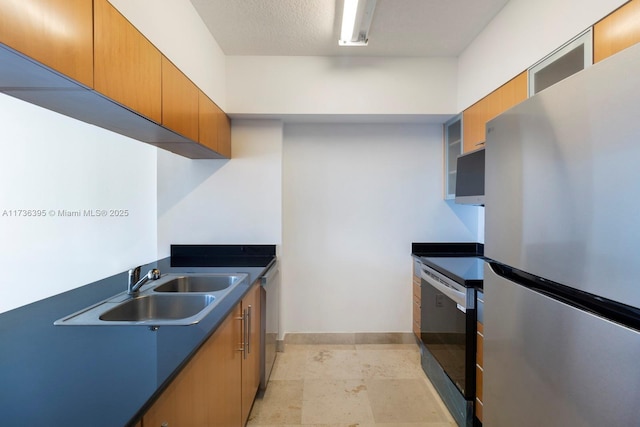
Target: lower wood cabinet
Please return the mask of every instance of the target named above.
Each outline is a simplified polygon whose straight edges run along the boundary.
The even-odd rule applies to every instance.
[[[476,365],[476,392],[475,413],[477,418],[482,422],[483,420],[483,336],[483,324],[478,322],[477,327],[477,342]]]
[[[420,340],[421,322],[421,292],[420,263],[414,259],[413,278],[412,282],[413,290],[413,315],[412,317],[413,331],[419,341]]]
[[[143,417],[141,427],[200,427],[204,426],[227,427],[241,426],[245,425],[258,388],[260,375],[259,368],[260,352],[259,347],[260,325],[259,287],[257,283],[227,317],[212,336],[208,339]]]
[[[481,423],[483,420],[483,377],[484,373],[483,368],[483,357],[484,331],[483,327],[484,311],[484,294],[482,291],[478,291],[477,302],[477,324],[476,347],[476,388],[475,411],[475,415]]]
[[[242,425],[246,424],[260,383],[260,321],[261,317],[260,306],[260,286],[257,285],[243,298],[242,303],[243,316],[246,320],[243,323],[246,337],[243,347],[242,374]]]

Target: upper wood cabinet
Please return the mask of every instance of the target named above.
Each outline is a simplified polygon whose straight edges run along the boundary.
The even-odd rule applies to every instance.
[[[231,158],[231,146],[230,123],[229,119],[222,109],[221,109],[209,98],[201,91],[199,91],[199,142],[203,145],[215,151],[225,158]]]
[[[176,66],[163,56],[162,59],[162,124],[178,133],[195,141],[199,140],[199,120],[198,116],[199,106],[199,91],[196,85],[191,82]]]
[[[220,119],[221,119],[220,114],[221,111],[214,102],[207,97],[201,90],[198,94],[199,102],[199,142],[205,146],[215,151],[219,152],[218,147],[218,131]]]
[[[598,62],[634,44],[640,42],[640,0],[632,0],[627,3],[594,25],[594,63]]]
[[[486,123],[500,114],[505,111],[526,99],[528,90],[527,81],[527,72],[523,72],[500,87],[479,101],[468,108],[463,113],[463,152],[465,153],[479,148],[486,140]]]
[[[93,0],[0,0],[0,42],[88,87],[93,87]]]
[[[218,108],[219,119],[218,122],[218,148],[217,152],[221,154],[224,158],[231,158],[232,153],[231,144],[231,122],[229,117],[222,110]]]
[[[463,115],[463,120],[464,124],[463,129],[463,152],[473,151],[475,149],[485,141],[485,126],[488,119],[488,97],[486,97],[481,99],[471,106],[464,110]]]
[[[94,81],[94,86],[96,90],[115,101],[158,123],[162,123],[162,54],[106,0],[94,0],[94,62],[95,66]]]

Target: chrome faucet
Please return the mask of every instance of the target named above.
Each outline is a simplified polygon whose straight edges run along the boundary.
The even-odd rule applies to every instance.
[[[136,294],[139,290],[147,281],[151,280],[155,280],[159,279],[161,275],[160,270],[154,268],[150,270],[144,277],[140,278],[141,265],[137,267],[129,270],[127,294],[132,295]]]

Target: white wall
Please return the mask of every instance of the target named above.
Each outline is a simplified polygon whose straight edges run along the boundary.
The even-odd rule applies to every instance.
[[[129,209],[128,218],[50,217],[27,220],[0,215],[0,228],[3,241],[1,252],[4,277],[0,285],[0,312],[8,310],[91,282],[158,258],[157,253],[157,149],[153,147],[48,111],[0,94],[0,109],[3,119],[2,138],[0,142],[0,211],[18,209],[72,210],[81,209]],[[110,0],[138,29],[222,108],[226,108],[225,57],[188,0],[163,0],[161,8],[154,0]]]
[[[161,258],[169,255],[170,244],[240,244],[280,244],[282,232],[282,122],[275,120],[234,120],[232,124],[232,160],[191,160],[163,151],[158,151],[158,253]]]
[[[458,90],[457,111],[461,111],[532,65],[627,1],[625,0],[511,0],[467,48],[459,57],[458,66]]]
[[[242,56],[231,56],[227,58],[228,113],[272,114],[452,114],[456,112],[456,83],[457,66],[455,58],[391,58],[295,57]]]
[[[363,125],[301,124],[284,126],[283,194],[282,299],[282,329],[286,332],[409,332],[411,328],[411,243],[415,241],[476,241],[478,208],[453,204],[442,200],[442,128],[434,125]]]
[[[0,93],[0,111],[2,115],[2,135],[0,139],[0,222],[2,279],[0,283],[0,313],[123,271],[135,265],[156,260],[156,173],[155,148],[4,95]],[[95,210],[127,209],[127,217],[62,217],[58,210]],[[13,210],[45,210],[46,217],[17,217]]]
[[[159,2],[155,0],[108,0],[115,7],[169,59],[179,68],[204,92],[225,111],[227,110],[226,96],[225,57],[222,51],[189,0],[163,0]]]

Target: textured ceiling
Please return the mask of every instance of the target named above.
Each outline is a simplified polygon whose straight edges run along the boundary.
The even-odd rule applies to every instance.
[[[378,0],[369,35],[369,45],[365,47],[338,47],[342,12],[343,0],[190,0],[226,55],[323,56],[347,55],[386,56],[458,56],[509,0]]]

